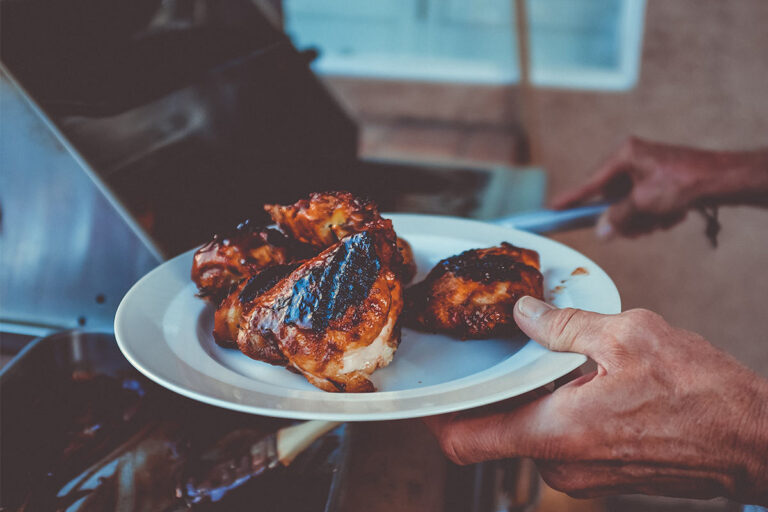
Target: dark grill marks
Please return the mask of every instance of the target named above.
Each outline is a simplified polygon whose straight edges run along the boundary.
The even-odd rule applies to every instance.
[[[285,321],[303,329],[310,329],[315,332],[324,332],[330,321],[342,317],[350,306],[363,303],[378,275],[381,264],[375,248],[374,237],[368,232],[362,232],[345,238],[325,263],[308,270],[307,274],[299,278],[293,286],[291,299],[287,306]]]
[[[288,264],[276,265],[265,269],[249,279],[245,286],[241,291],[239,295],[239,299],[241,303],[245,304],[252,301],[259,296],[273,287],[280,281],[298,267],[301,263],[292,263]]]
[[[502,254],[488,254],[479,258],[476,250],[468,250],[458,255],[450,257],[441,261],[432,272],[428,279],[433,279],[441,276],[449,272],[456,276],[483,283],[488,283],[500,281],[517,281],[521,279],[520,268],[528,266],[518,261],[514,256]]]

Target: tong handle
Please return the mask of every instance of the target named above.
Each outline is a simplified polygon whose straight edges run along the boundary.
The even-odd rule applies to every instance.
[[[290,464],[295,458],[315,441],[326,433],[340,425],[340,422],[313,420],[286,427],[277,431],[277,454],[281,463],[286,466]]]

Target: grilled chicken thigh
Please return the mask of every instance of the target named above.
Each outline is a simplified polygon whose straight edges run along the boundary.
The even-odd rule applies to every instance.
[[[326,391],[343,392],[374,392],[374,386],[368,377],[375,369],[388,365],[400,341],[399,316],[403,307],[402,285],[392,267],[401,263],[390,221],[378,220],[362,231],[345,237],[315,257],[303,263],[265,292],[258,286],[252,299],[241,292],[243,317],[237,340],[240,350],[250,357],[274,364],[285,365],[302,374],[314,385]]]
[[[317,252],[308,246],[292,241],[276,229],[252,226],[248,220],[238,225],[234,232],[228,235],[215,235],[213,239],[197,251],[194,256],[191,277],[198,287],[200,296],[217,304],[228,294],[235,285],[262,269],[272,265],[283,264],[296,259],[309,257]]]
[[[378,209],[375,203],[360,198],[348,192],[338,192],[312,193],[308,199],[302,199],[291,205],[265,205],[264,208],[283,232],[299,241],[323,249],[329,247],[345,236],[362,231],[370,223],[381,219]]]
[[[518,299],[526,294],[543,299],[543,277],[539,270],[539,256],[535,251],[516,247],[505,242],[498,247],[470,250],[441,261],[431,270],[425,280],[408,289],[405,321],[407,326],[423,330],[448,334],[464,339],[475,339],[514,334],[518,329],[513,317],[513,308]]]

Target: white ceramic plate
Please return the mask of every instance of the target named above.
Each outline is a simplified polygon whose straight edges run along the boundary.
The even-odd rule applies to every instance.
[[[214,309],[195,296],[196,288],[190,279],[193,250],[160,265],[135,284],[120,303],[115,320],[115,333],[122,352],[139,371],[158,383],[185,396],[217,406],[274,417],[344,421],[386,420],[425,416],[476,407],[516,396],[548,383],[585,363],[585,356],[571,353],[554,353],[525,338],[465,341],[403,329],[402,342],[391,364],[371,375],[378,392],[365,394],[326,393],[312,386],[300,375],[249,358],[235,350],[219,348],[211,338]],[[493,246],[505,241],[540,252],[547,301],[561,307],[575,307],[605,313],[620,312],[620,298],[612,281],[594,262],[568,247],[538,235],[484,223],[456,218],[419,215],[391,214],[396,232],[412,244],[418,267],[418,281],[440,260],[468,249]],[[578,268],[586,269],[586,274],[571,275]]]

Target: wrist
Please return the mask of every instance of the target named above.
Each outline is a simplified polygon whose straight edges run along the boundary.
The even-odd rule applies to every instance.
[[[713,204],[768,204],[768,150],[759,150],[744,152],[711,152],[706,156],[707,163],[702,162],[701,168],[706,170],[701,173],[696,183],[694,195],[698,201]]]

